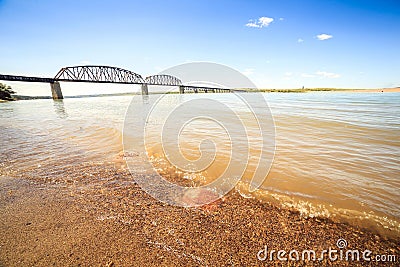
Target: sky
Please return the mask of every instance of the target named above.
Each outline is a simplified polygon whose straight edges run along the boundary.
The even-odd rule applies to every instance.
[[[246,75],[260,88],[307,88],[326,87],[349,88],[376,88],[400,86],[400,0],[342,0],[267,0],[261,1],[241,0],[202,0],[104,1],[6,0],[0,0],[0,74],[32,75],[53,78],[61,67],[81,65],[103,65],[116,66],[136,72],[145,77],[182,63],[201,61],[220,63],[236,69]],[[27,88],[39,89],[39,85],[12,83],[14,89],[23,91]]]

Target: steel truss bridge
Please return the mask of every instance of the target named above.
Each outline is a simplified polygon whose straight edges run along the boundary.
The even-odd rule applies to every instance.
[[[9,75],[0,74],[0,80],[9,81],[34,82],[45,83],[50,83],[53,99],[63,99],[61,88],[59,82],[78,82],[101,83],[134,84],[140,84],[142,88],[142,94],[147,95],[148,93],[148,85],[167,86],[179,86],[179,93],[192,92],[197,93],[201,92],[208,93],[208,92],[217,93],[233,92],[233,89],[221,88],[213,88],[209,87],[184,85],[180,79],[171,75],[161,74],[149,76],[143,79],[141,75],[131,71],[116,67],[104,66],[87,65],[83,66],[64,67],[52,78],[34,77]]]

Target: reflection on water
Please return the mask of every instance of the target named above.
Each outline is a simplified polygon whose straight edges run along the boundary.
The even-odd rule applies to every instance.
[[[58,116],[59,118],[63,119],[68,117],[68,115],[65,109],[64,103],[63,99],[58,99],[60,100],[53,100],[53,104],[55,112]]]
[[[144,104],[148,104],[149,102],[149,95],[141,95],[142,99]]]
[[[276,94],[264,94],[270,105],[276,125],[276,141],[277,149],[272,169],[260,190],[252,194],[247,193],[246,178],[236,188],[245,196],[253,196],[274,202],[285,207],[296,209],[305,216],[325,216],[354,223],[393,235],[400,236],[400,194],[400,138],[400,94],[395,93],[375,94],[308,93],[302,94]],[[29,168],[39,168],[45,164],[50,164],[56,168],[59,164],[72,166],[77,162],[106,162],[115,160],[116,155],[121,155],[122,147],[122,127],[126,110],[131,99],[130,95],[119,97],[83,98],[66,99],[62,101],[41,100],[0,103],[0,135],[2,140],[0,174],[12,169],[15,173],[24,173]],[[223,132],[219,132],[217,124],[204,123],[200,121],[183,130],[181,147],[186,155],[195,158],[199,156],[198,142],[204,134],[214,138],[222,145],[215,166],[202,174],[205,180],[218,175],[226,164],[227,151],[229,147]],[[166,163],[159,144],[150,142],[148,151],[156,165],[171,175],[180,175]],[[170,95],[170,101],[182,101],[190,95]],[[230,101],[231,94],[210,94],[210,97],[221,97]],[[143,98],[143,104],[149,103]],[[155,124],[163,122],[154,120]]]

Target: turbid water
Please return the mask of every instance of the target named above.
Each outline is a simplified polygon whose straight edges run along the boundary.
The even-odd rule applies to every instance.
[[[254,197],[273,202],[280,206],[296,210],[305,216],[321,216],[362,226],[389,236],[400,237],[400,137],[400,93],[373,94],[363,93],[314,93],[296,94],[272,93],[263,95],[268,102],[275,122],[276,152],[272,168],[260,189],[253,193],[247,192],[248,175],[258,162],[249,160],[249,168],[236,188],[245,197]],[[0,103],[0,133],[2,139],[0,173],[16,175],[25,174],[34,175],[34,169],[48,168],[47,179],[57,170],[57,166],[69,166],[86,161],[91,164],[102,162],[112,162],[118,167],[124,167],[120,157],[123,151],[122,135],[125,113],[133,96],[75,98],[59,101],[37,100]],[[183,174],[170,166],[158,140],[159,133],[156,126],[162,125],[162,116],[150,118],[146,142],[147,151],[155,167],[163,174],[182,176],[187,179],[205,183],[219,176],[229,162],[230,138],[219,125],[200,120],[190,123],[181,131],[180,142],[181,151],[189,160],[200,157],[199,142],[205,138],[214,139],[218,151],[213,164],[200,173]],[[206,97],[227,102],[235,105],[237,99],[234,94],[203,94],[199,95],[168,95],[166,103],[180,103],[189,99]],[[246,120],[247,112],[239,106],[237,110]],[[244,124],[252,125],[251,117]],[[162,104],[156,112],[163,113]],[[129,133],[134,141],[137,136],[133,133]],[[242,142],[245,149],[248,145],[247,140]],[[257,147],[250,151],[257,152]]]

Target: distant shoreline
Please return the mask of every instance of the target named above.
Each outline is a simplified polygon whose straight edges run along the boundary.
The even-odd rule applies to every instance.
[[[400,92],[400,87],[395,87],[397,88],[390,88],[374,89],[356,89],[350,90],[350,92],[354,92],[358,93],[363,92],[374,93],[378,93],[382,92],[385,93],[392,92],[390,93],[396,92]]]
[[[293,89],[241,89],[247,92],[277,93],[296,93],[319,92],[332,92],[355,93],[389,93],[400,92],[400,86],[395,88],[387,88],[365,89],[355,89],[333,88],[315,88]],[[121,96],[136,95],[140,95],[140,93],[131,92],[133,93],[126,93],[104,94],[78,95],[74,96],[66,96],[63,98],[72,98],[95,97]],[[53,98],[50,96],[33,96],[17,95],[13,95],[14,100],[30,100],[49,99]],[[163,93],[161,92],[156,92],[154,94]],[[0,101],[1,102],[9,102],[7,101]],[[192,94],[193,92],[188,93]]]
[[[378,93],[385,92],[383,93],[392,92],[400,92],[400,87],[395,87],[397,88],[387,88],[365,89],[356,89],[334,88],[310,88],[288,89],[243,89],[249,92],[258,92],[273,93],[277,92],[282,93],[297,93],[318,92],[334,92],[355,93]]]

